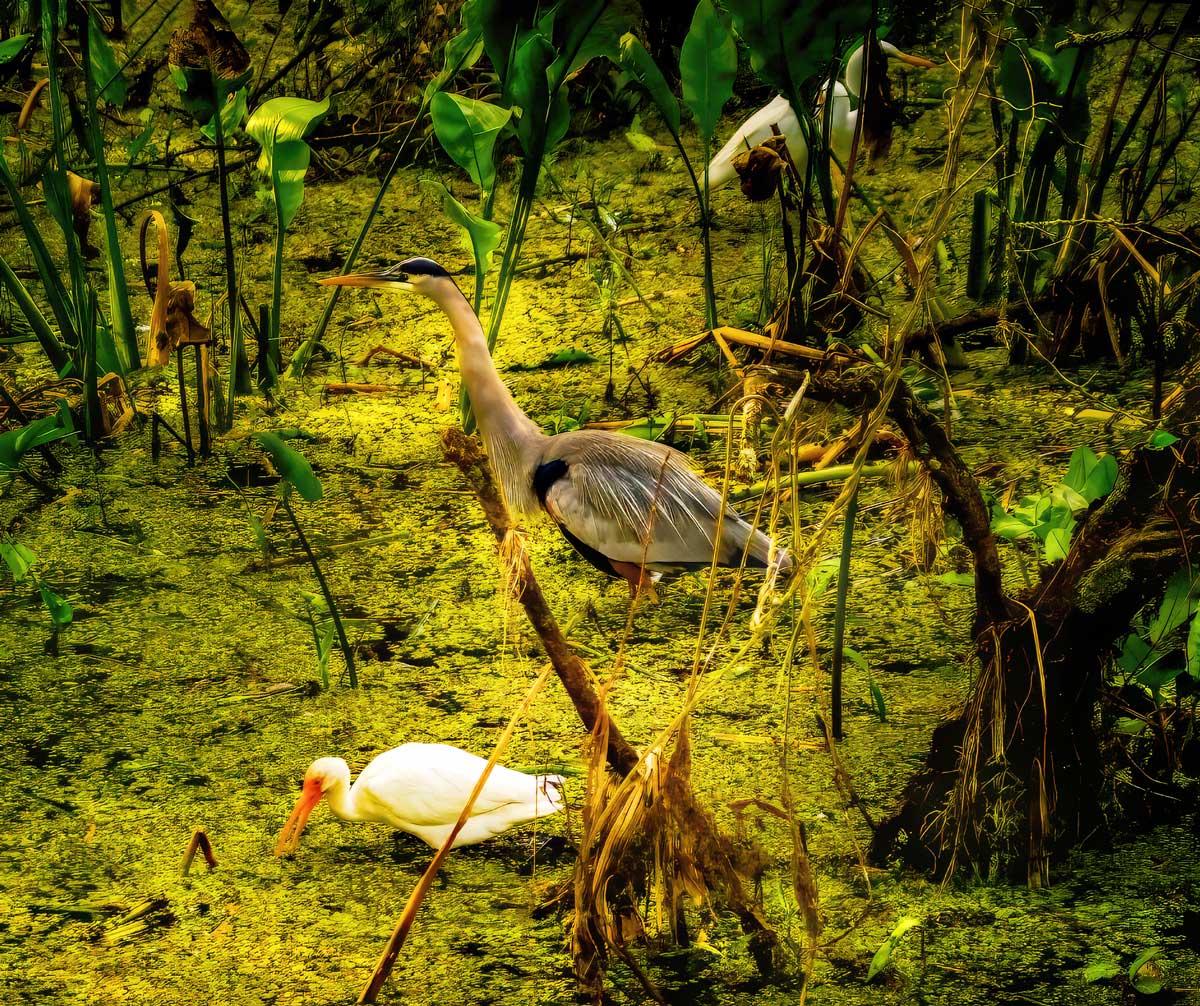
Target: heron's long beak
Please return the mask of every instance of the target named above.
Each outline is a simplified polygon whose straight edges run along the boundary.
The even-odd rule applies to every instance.
[[[302,792],[289,818],[279,836],[274,852],[275,857],[295,852],[299,845],[300,836],[311,813],[320,800],[323,794],[320,781],[316,779],[304,781]]]
[[[388,290],[412,291],[413,287],[411,283],[393,273],[382,272],[343,275],[324,278],[318,282],[322,285],[328,285],[358,287]]]
[[[908,65],[923,69],[931,69],[939,64],[927,58],[905,53],[898,50],[890,56]]]

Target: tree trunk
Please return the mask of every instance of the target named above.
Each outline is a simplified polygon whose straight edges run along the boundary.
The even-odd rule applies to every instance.
[[[1166,583],[1200,548],[1200,366],[1193,365],[1175,394],[1163,426],[1181,439],[1168,449],[1135,448],[1122,463],[1116,487],[1082,521],[1065,560],[1045,570],[1039,583],[1012,599],[1003,594],[996,544],[981,493],[941,426],[901,382],[886,408],[943,492],[945,510],[957,518],[975,558],[976,588],[975,638],[980,671],[964,710],[935,730],[925,765],[907,785],[900,808],[876,828],[870,854],[877,863],[897,856],[906,863],[942,875],[961,865],[983,874],[1024,875],[1033,887],[1048,882],[1050,861],[1103,828],[1103,768],[1096,716],[1104,668],[1113,643],[1126,632],[1139,610],[1162,595]],[[809,394],[859,408],[878,404],[885,384],[881,370],[818,378]]]

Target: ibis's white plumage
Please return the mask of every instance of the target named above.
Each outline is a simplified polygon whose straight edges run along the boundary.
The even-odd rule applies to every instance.
[[[789,151],[801,178],[805,178],[809,154],[807,141],[796,111],[785,96],[777,95],[774,99],[743,122],[708,165],[710,190],[727,183],[735,177],[733,161],[742,152],[762,143],[772,135],[772,126],[777,126],[786,140]],[[829,144],[834,153],[843,164],[849,159],[858,115],[855,105],[863,85],[864,51],[861,44],[848,56],[842,80],[822,87],[820,101],[831,100]],[[894,58],[911,65],[926,68],[934,65],[930,60],[904,53],[888,42],[880,41],[880,49],[889,59]],[[810,119],[810,130],[818,132],[823,128],[824,104],[815,109]]]
[[[350,769],[344,759],[329,757],[314,761],[306,773],[302,793],[279,839],[276,854],[294,851],[307,818],[323,796],[334,814],[342,820],[376,822],[412,834],[437,849],[450,833],[486,764],[486,759],[445,744],[408,743],[385,752],[373,759],[351,785]],[[561,776],[533,776],[495,765],[452,847],[482,842],[520,824],[562,810]]]

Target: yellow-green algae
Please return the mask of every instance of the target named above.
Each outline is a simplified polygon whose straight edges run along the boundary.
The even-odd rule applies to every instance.
[[[339,753],[357,767],[402,740],[446,741],[486,754],[541,662],[523,617],[502,601],[491,539],[457,473],[441,461],[437,431],[453,417],[433,410],[438,377],[351,362],[377,342],[448,362],[447,325],[426,302],[359,295],[343,299],[326,341],[338,356],[269,410],[247,401],[237,431],[296,425],[317,438],[303,446],[326,487],[325,501],[301,507],[301,519],[319,546],[407,531],[408,538],[340,551],[323,562],[332,590],[378,659],[361,663],[361,690],[346,689],[336,653],[330,691],[282,694],[274,686],[313,681],[317,667],[300,595],[316,588],[302,562],[262,569],[245,508],[266,514],[271,486],[233,489],[228,466],[258,460],[240,435],[218,441],[214,460],[188,471],[174,448],[152,465],[147,430],[125,435],[97,461],[65,449],[64,498],[46,505],[19,482],[0,503],[4,524],[39,556],[43,576],[76,606],[76,621],[49,647],[46,615],[24,588],[0,594],[6,784],[0,791],[0,989],[6,1002],[300,1004],[353,1002],[429,853],[379,827],[343,825],[319,810],[295,859],[272,859],[270,851],[309,759]],[[1120,986],[1084,984],[1083,965],[1163,945],[1176,989],[1200,985],[1197,956],[1181,925],[1200,876],[1194,837],[1165,827],[1111,851],[1077,854],[1042,892],[958,882],[944,890],[903,872],[874,873],[868,916],[817,960],[811,1003],[1125,1002]],[[886,485],[864,487],[848,641],[867,657],[888,699],[888,721],[873,718],[864,675],[847,667],[847,738],[840,751],[872,813],[882,817],[921,758],[933,727],[966,693],[970,593],[923,581],[906,560],[907,529],[873,506],[891,496]],[[572,1003],[575,992],[561,920],[530,917],[544,887],[567,876],[571,855],[554,842],[532,862],[528,831],[454,854],[426,903],[383,1003]],[[627,218],[638,285],[656,307],[622,309],[635,365],[701,326],[696,229],[682,174],[652,167],[617,138],[569,145],[554,173],[570,192],[598,179]],[[999,462],[1027,491],[1061,471],[1045,449],[1085,442],[1111,450],[1116,435],[1064,418],[1066,406],[1089,404],[1049,374],[1002,371],[997,351],[973,353],[955,435],[972,464]],[[733,828],[728,802],[749,797],[777,800],[785,698],[777,641],[730,677],[694,720],[695,786]],[[632,740],[646,741],[679,705],[703,601],[703,581],[686,576],[665,589],[660,607],[639,613],[611,710]],[[571,344],[606,359],[601,303],[587,262],[524,273],[514,289],[498,353],[501,367],[533,363]],[[803,745],[792,753],[790,786],[815,859],[829,937],[853,924],[867,903],[851,837],[866,838],[858,815],[841,807],[827,755]],[[290,344],[306,334],[323,301],[304,262],[320,275],[342,259],[373,183],[355,179],[311,186],[289,241],[282,332]],[[650,974],[676,1003],[795,1003],[797,978],[758,984],[733,920],[703,916],[695,925],[703,948],[659,958]],[[530,528],[534,566],[561,616],[594,599],[597,613],[575,632],[592,651],[612,654],[625,621],[625,590],[604,584],[545,524]],[[462,266],[458,237],[412,170],[399,176],[366,251],[380,261],[421,253]],[[720,302],[730,318],[757,305],[757,215],[728,190],[715,195]],[[590,401],[594,417],[644,413],[651,407],[636,382],[628,408],[604,406],[605,366],[507,374],[520,402],[545,423],[564,405]],[[579,726],[557,687],[544,691],[505,759],[527,769],[578,762]],[[868,189],[916,214],[937,173],[898,168],[939,134],[936,110],[899,138],[889,169],[863,178]],[[763,890],[769,922],[794,941],[803,933],[789,897],[787,836],[769,816],[748,823],[772,858]],[[644,371],[663,408],[709,411],[711,368],[667,370],[651,363]],[[103,943],[104,904],[131,904],[162,895],[174,920],[131,942]],[[530,230],[526,262],[561,256],[568,238],[548,210],[572,202],[547,188]],[[802,666],[793,680],[793,738],[811,741],[828,681]],[[252,248],[244,281],[260,300],[269,280],[269,223],[244,199]],[[903,913],[921,916],[880,983],[863,984],[869,958]],[[194,826],[206,827],[221,865],[180,877],[180,858]],[[394,396],[321,399],[321,382],[342,379],[397,383]],[[218,253],[199,243],[189,255],[201,291],[219,290]],[[640,1001],[638,987],[618,964],[609,975],[616,1002]],[[579,834],[573,814],[542,823],[537,838]],[[801,518],[810,526],[834,492],[806,493]],[[1145,401],[1145,381],[1109,388],[1113,396]],[[296,546],[279,522],[268,533],[287,556]],[[624,350],[617,348],[617,390],[625,387]],[[209,199],[203,239],[218,234]],[[715,470],[724,453],[716,446],[702,461]],[[39,374],[31,357],[21,380]]]

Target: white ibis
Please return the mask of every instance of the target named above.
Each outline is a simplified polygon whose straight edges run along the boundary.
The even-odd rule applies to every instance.
[[[381,823],[416,836],[437,849],[451,832],[486,764],[486,759],[445,744],[407,743],[374,757],[351,786],[349,766],[342,758],[328,757],[314,761],[305,774],[302,792],[276,843],[275,856],[295,852],[309,815],[324,796],[334,815],[344,820]],[[552,814],[562,809],[561,776],[532,776],[496,764],[471,809],[470,816],[454,840],[453,848],[485,841],[519,824]]]
[[[772,135],[772,126],[776,125],[785,138],[791,155],[801,177],[805,177],[808,158],[808,146],[797,114],[786,97],[778,94],[773,100],[742,123],[710,163],[708,168],[710,189],[716,189],[735,177],[734,158],[743,151],[762,143]],[[833,83],[830,135],[830,147],[844,164],[850,155],[858,109],[852,107],[852,100],[857,100],[863,81],[864,50],[861,43],[849,57],[843,74],[844,82]],[[886,56],[916,67],[929,68],[937,64],[925,58],[904,53],[888,42],[879,41],[880,48]],[[820,131],[822,111],[814,113],[813,128]]]
[[[543,508],[573,547],[586,559],[606,574],[627,580],[633,593],[666,571],[708,567],[715,552],[719,566],[742,565],[788,571],[792,565],[788,553],[722,503],[721,495],[692,470],[684,455],[669,446],[614,432],[579,430],[548,436],[521,411],[497,372],[481,326],[469,303],[445,269],[429,258],[412,258],[381,272],[330,277],[321,283],[420,293],[434,301],[448,317],[453,328],[459,367],[489,456],[510,509],[525,515]]]

